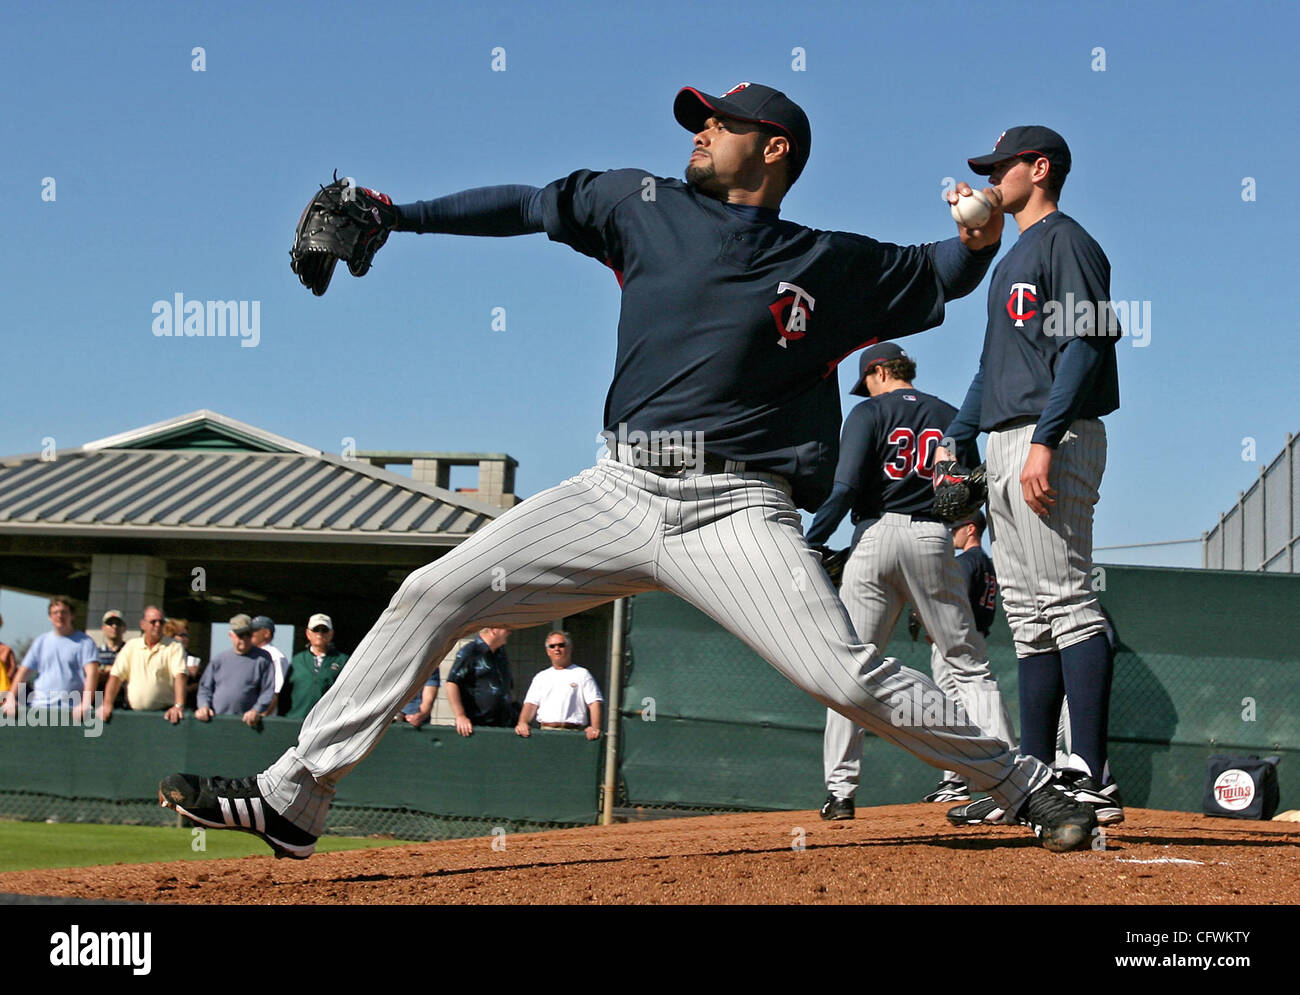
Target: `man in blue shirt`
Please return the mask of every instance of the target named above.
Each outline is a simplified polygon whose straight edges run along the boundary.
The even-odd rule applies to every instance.
[[[253,729],[259,727],[262,719],[269,712],[274,696],[274,663],[267,652],[252,644],[252,618],[242,613],[231,618],[229,635],[232,647],[216,656],[205,671],[199,687],[195,717],[201,721],[208,721],[216,714],[240,715],[244,723]]]
[[[5,700],[4,709],[7,716],[15,716],[17,707],[17,695],[22,694],[30,678],[31,684],[26,703],[28,708],[71,708],[73,723],[78,722],[84,710],[93,707],[93,697],[98,685],[98,649],[89,635],[74,629],[74,610],[70,599],[61,596],[50,599],[48,611],[53,631],[38,636],[29,649],[15,675],[13,690]]]

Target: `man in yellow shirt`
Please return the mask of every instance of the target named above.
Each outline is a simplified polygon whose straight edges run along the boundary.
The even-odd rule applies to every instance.
[[[166,708],[164,717],[174,725],[183,718],[187,671],[184,651],[180,643],[163,638],[164,614],[158,607],[148,606],[144,611],[140,626],[142,635],[128,640],[118,654],[111,670],[99,712],[102,719],[109,720],[118,691],[125,682],[127,690],[127,701],[133,711],[155,711]]]
[[[0,693],[9,691],[13,674],[16,669],[16,660],[12,648],[0,641]],[[3,627],[3,618],[0,616],[0,627]]]

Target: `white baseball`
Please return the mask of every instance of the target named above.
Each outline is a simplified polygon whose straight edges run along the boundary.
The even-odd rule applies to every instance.
[[[992,212],[991,206],[982,193],[973,191],[969,196],[959,195],[957,202],[950,207],[951,214],[954,220],[965,227],[975,229],[987,222]]]

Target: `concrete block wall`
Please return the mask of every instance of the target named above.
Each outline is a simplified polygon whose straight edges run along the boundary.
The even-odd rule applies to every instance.
[[[90,587],[86,615],[81,626],[97,643],[102,645],[101,618],[108,609],[121,610],[126,624],[124,639],[139,635],[138,624],[144,608],[152,603],[167,611],[163,601],[167,568],[165,559],[145,555],[93,554]]]

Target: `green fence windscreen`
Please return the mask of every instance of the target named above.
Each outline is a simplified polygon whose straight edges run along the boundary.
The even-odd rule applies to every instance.
[[[461,737],[449,726],[398,727],[384,737],[371,755],[340,783],[330,818],[330,830],[366,835],[382,833],[411,838],[488,833],[498,825],[514,831],[524,828],[595,823],[602,742],[589,742],[580,734],[539,730],[525,740],[509,729],[479,727],[471,738]],[[258,734],[234,717],[219,717],[206,724],[190,719],[172,727],[157,714],[118,711],[97,737],[85,735],[84,728],[15,726],[0,729],[0,815],[17,818],[52,818],[68,821],[121,821],[168,825],[176,816],[157,807],[157,781],[173,771],[242,776],[262,770],[297,741],[298,721],[269,718]]]
[[[1300,620],[1300,576],[1108,566],[1095,573],[1100,599],[1113,619],[1120,646],[1115,665],[1110,732],[1113,769],[1128,805],[1198,811],[1204,783],[1206,757],[1215,753],[1283,755],[1279,771],[1283,807],[1300,807],[1300,669],[1293,635]],[[630,654],[621,770],[628,804],[777,809],[815,807],[823,798],[821,740],[825,712],[736,639],[682,600],[652,593],[634,600],[629,635]],[[859,805],[915,801],[939,779],[937,773],[894,746],[867,737]],[[992,667],[1014,718],[1018,713],[1018,681],[1009,630],[1000,612],[989,642]],[[912,643],[902,625],[885,653],[928,673],[929,649],[925,642]]]

